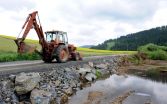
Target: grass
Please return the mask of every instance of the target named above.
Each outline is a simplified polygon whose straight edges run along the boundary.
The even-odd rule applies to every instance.
[[[17,39],[14,37],[2,35],[0,35],[0,62],[16,61],[25,60],[34,60],[41,59],[39,55],[36,53],[27,54],[23,54],[21,55],[17,53],[17,47],[14,41],[14,39]],[[26,39],[25,42],[26,44],[30,45],[37,46],[37,49],[40,49],[41,46],[39,44],[37,40]]]
[[[104,55],[111,55],[124,54],[134,54],[137,52],[135,51],[117,51],[103,50],[92,49],[86,48],[82,48],[78,47],[77,50],[79,52],[84,56],[91,56]]]
[[[160,46],[153,44],[150,43],[150,44],[145,45],[138,48],[138,52],[147,54],[148,58],[155,60],[167,60],[167,47],[165,46]]]
[[[17,47],[14,41],[14,39],[17,39],[14,37],[8,36],[0,35],[0,53],[1,51],[4,52],[17,52]],[[40,49],[41,46],[39,44],[37,40],[26,39],[25,42],[26,44],[30,45],[37,46],[37,49]]]
[[[98,70],[96,70],[95,76],[96,74],[97,78],[100,78],[102,75],[100,71]]]
[[[17,52],[17,47],[14,41],[15,37],[8,36],[2,35],[0,35],[0,62],[7,61],[25,60],[41,59],[38,57],[40,56],[34,55],[36,54],[32,54],[18,55]],[[116,51],[102,50],[90,49],[86,48],[82,48],[78,47],[77,50],[79,52],[83,55],[82,56],[86,57],[91,56],[96,56],[100,55],[100,56],[104,55],[108,55],[123,54],[133,54],[137,52],[133,51]],[[25,39],[25,43],[29,45],[37,46],[37,49],[40,50],[41,46],[39,44],[37,40],[33,40],[27,39],[26,41]]]
[[[4,62],[15,61],[28,60],[38,60],[42,58],[36,53],[30,53],[32,54],[28,53],[24,54],[19,54],[15,52],[0,52],[0,62]]]

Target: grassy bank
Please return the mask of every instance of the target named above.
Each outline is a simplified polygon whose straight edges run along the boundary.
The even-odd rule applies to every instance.
[[[0,52],[0,62],[4,62],[15,61],[28,60],[37,60],[41,59],[39,55],[36,53],[26,54],[22,54],[22,55],[15,52]]]
[[[160,46],[153,44],[150,43],[150,44],[145,45],[138,48],[138,51],[141,53],[145,53],[148,57],[149,58],[155,60],[167,60],[167,47],[165,46]]]

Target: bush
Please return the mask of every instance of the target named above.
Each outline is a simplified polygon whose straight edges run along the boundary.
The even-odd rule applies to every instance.
[[[138,50],[139,53],[143,53],[147,54],[148,58],[155,60],[167,60],[167,47],[165,46],[160,46],[153,44],[149,43],[151,44],[148,44],[144,46],[139,47]]]
[[[165,51],[161,50],[156,50],[158,51],[152,52],[149,54],[150,59],[157,60],[167,60],[167,53]]]

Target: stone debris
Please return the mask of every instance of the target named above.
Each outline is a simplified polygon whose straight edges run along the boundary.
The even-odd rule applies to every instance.
[[[69,96],[73,95],[73,90],[70,86],[69,88],[65,90],[65,93]]]
[[[66,104],[68,101],[68,96],[65,94],[64,93],[61,97],[60,104]]]
[[[90,68],[80,68],[78,71],[78,73],[82,75],[86,75],[86,73],[90,73],[92,69]]]
[[[31,103],[34,104],[52,104],[50,103],[55,104],[57,104],[52,102],[56,102],[55,98],[52,97],[52,93],[47,91],[35,89],[33,91],[32,89],[30,100],[31,98]]]
[[[97,77],[95,74],[91,73],[87,73],[85,76],[85,79],[91,82],[94,81]]]
[[[39,73],[20,73],[20,74],[16,76],[15,83],[15,89],[17,93],[17,94],[22,95],[20,94],[25,94],[29,92],[35,88],[38,84],[40,80],[40,76]]]
[[[98,69],[108,69],[109,67],[109,63],[103,63],[95,65],[95,68]]]
[[[97,74],[97,70],[103,75],[108,74],[106,73],[111,73],[111,71],[117,71],[117,66],[119,62],[119,58],[114,56],[113,58],[109,59],[100,59],[96,61],[98,62],[88,62],[83,65],[74,66],[70,67],[62,68],[61,67],[57,68],[56,67],[49,71],[44,72],[40,72],[22,73],[14,75],[9,75],[8,79],[1,80],[0,83],[0,104],[65,104],[67,103],[69,98],[75,93],[75,91],[81,90],[84,86],[85,84],[83,83],[90,83],[91,85],[91,82],[97,79],[96,72]]]

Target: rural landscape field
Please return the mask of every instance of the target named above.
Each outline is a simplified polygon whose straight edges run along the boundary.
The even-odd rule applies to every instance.
[[[89,0],[51,0],[47,1],[41,0],[1,0],[0,3],[0,85],[0,104],[167,104],[167,26],[167,14],[167,1],[163,0]]]
[[[14,41],[15,38],[16,40],[16,37],[6,36],[4,35],[0,35],[0,62],[12,61],[21,60],[39,60],[40,58],[40,56],[34,55],[37,57],[32,57],[28,55],[30,54],[24,55],[24,57],[19,57],[17,53],[17,46]],[[83,48],[77,47],[77,51],[81,53],[84,57],[93,56],[109,55],[124,54],[133,54],[137,52],[133,51],[117,51],[101,50],[95,49]],[[41,47],[38,41],[39,40],[28,40],[30,39],[24,41],[27,43],[27,44],[35,46],[39,52],[41,49]]]

